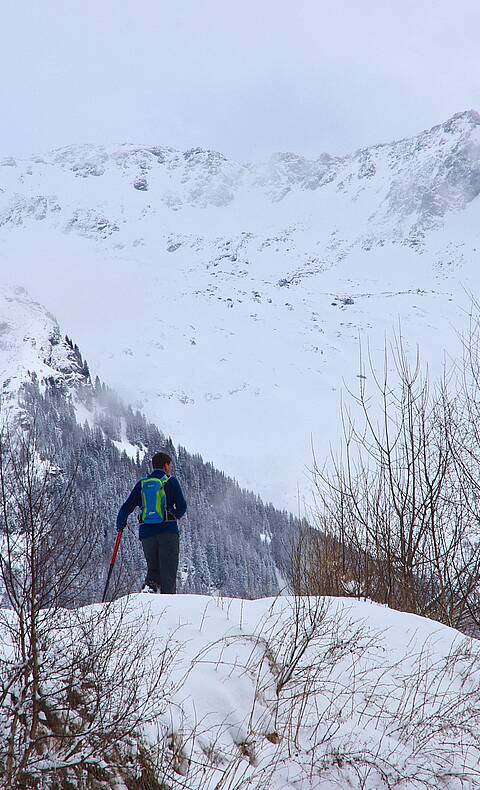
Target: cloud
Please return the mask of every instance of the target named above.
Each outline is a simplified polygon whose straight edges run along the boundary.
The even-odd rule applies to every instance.
[[[0,103],[3,121],[0,136],[1,154],[24,153],[74,142],[152,142],[184,148],[196,145],[217,148],[238,159],[259,159],[276,150],[296,150],[312,157],[326,150],[339,154],[363,145],[412,134],[463,109],[480,107],[480,90],[478,78],[477,32],[480,27],[480,4],[475,0],[435,0],[388,2],[382,0],[346,1],[303,0],[301,4],[279,0],[184,0],[180,3],[148,0],[96,1],[18,0],[2,10]]]

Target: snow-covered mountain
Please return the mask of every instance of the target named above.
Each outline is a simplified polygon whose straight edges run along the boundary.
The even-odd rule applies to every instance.
[[[61,331],[56,319],[23,290],[0,288],[0,428],[27,427],[35,421],[35,445],[39,460],[54,464],[59,483],[72,480],[78,494],[70,504],[68,525],[82,521],[82,503],[88,502],[89,541],[96,546],[87,569],[83,569],[81,583],[72,582],[76,604],[99,600],[103,591],[104,577],[114,538],[116,513],[136,481],[150,470],[150,458],[160,448],[166,448],[172,455],[188,504],[188,511],[181,523],[182,539],[178,587],[181,592],[214,593],[255,597],[278,593],[285,583],[280,573],[288,559],[286,554],[300,525],[291,516],[263,503],[255,494],[241,489],[236,482],[182,447],[175,447],[162,429],[148,422],[143,415],[125,404],[95,376],[93,382],[88,365],[77,345]],[[112,592],[117,594],[139,590],[144,576],[144,561],[137,535],[137,519],[132,515],[122,543],[122,550]]]
[[[81,357],[79,350],[62,335],[57,321],[44,307],[30,298],[24,288],[18,287],[12,290],[0,288],[0,390],[2,418],[13,417],[20,407],[19,398],[22,387],[35,375],[44,389],[46,381],[70,390],[73,397],[90,383],[88,367]],[[77,407],[80,407],[80,401],[76,400]]]
[[[433,370],[444,347],[454,353],[458,342],[454,331],[465,319],[469,291],[477,292],[480,239],[480,115],[470,110],[410,139],[369,148],[341,158],[325,154],[312,161],[295,154],[278,154],[261,164],[236,164],[218,153],[197,148],[183,153],[163,146],[74,146],[22,161],[8,157],[0,161],[0,282],[23,286],[58,317],[105,380],[183,444],[202,453],[245,484],[279,504],[296,507],[297,489],[307,492],[312,437],[318,455],[324,455],[339,432],[338,405],[342,381],[354,387],[358,368],[358,336],[367,337],[374,357],[399,317],[408,343],[419,342]]]

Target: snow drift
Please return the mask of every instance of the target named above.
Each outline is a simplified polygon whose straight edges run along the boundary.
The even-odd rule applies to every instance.
[[[223,790],[248,787],[275,790],[330,790],[335,787],[369,790],[384,788],[472,788],[480,786],[480,643],[435,622],[373,604],[346,599],[281,598],[252,601],[191,596],[149,596],[137,594],[108,605],[85,608],[74,613],[56,612],[57,638],[43,657],[44,663],[61,662],[66,623],[71,616],[71,627],[95,642],[96,630],[85,626],[104,612],[119,644],[110,657],[118,673],[119,650],[135,652],[137,664],[129,663],[124,677],[138,669],[141,686],[151,688],[143,705],[135,755],[148,753],[152,787],[197,790]],[[47,738],[37,776],[67,764],[62,744]],[[103,755],[90,753],[90,763],[96,763],[114,787],[126,787],[121,770],[113,769]],[[81,720],[83,700],[78,692],[69,710]],[[54,695],[51,670],[42,689],[43,697]],[[127,741],[117,747],[125,749],[124,766],[135,759]],[[2,661],[9,658],[9,640],[2,639]],[[120,621],[129,641],[127,646],[117,625]],[[6,728],[5,701],[0,721]],[[160,680],[157,686],[152,682],[156,672]]]

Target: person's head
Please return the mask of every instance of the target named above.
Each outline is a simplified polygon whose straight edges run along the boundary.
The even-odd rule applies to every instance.
[[[172,460],[171,456],[164,452],[158,452],[153,456],[152,461],[152,465],[153,469],[163,469],[167,474],[171,474]]]

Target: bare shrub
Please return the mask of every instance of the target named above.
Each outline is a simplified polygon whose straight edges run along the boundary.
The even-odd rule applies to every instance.
[[[141,726],[161,711],[167,664],[171,659],[169,646],[164,646],[155,665],[151,661],[151,639],[146,622],[130,610],[126,601],[95,608],[82,609],[64,608],[72,602],[71,590],[89,559],[89,547],[94,539],[86,512],[80,519],[74,477],[65,481],[51,464],[42,459],[36,447],[34,426],[13,437],[4,431],[0,436],[0,582],[3,588],[4,608],[0,610],[0,630],[3,649],[0,655],[0,776],[5,788],[80,786],[87,788],[111,787],[116,778],[134,776],[139,772],[136,756],[141,745]],[[71,524],[72,511],[77,517]]]
[[[293,554],[292,582],[295,592],[302,593],[367,597],[398,609],[427,616],[458,628],[468,629],[480,625],[477,613],[480,576],[480,555],[478,551],[478,496],[474,496],[470,480],[480,472],[469,429],[473,415],[478,429],[479,417],[473,409],[472,400],[480,401],[477,390],[464,387],[461,395],[457,371],[453,369],[433,386],[426,372],[422,372],[418,354],[412,365],[400,339],[385,358],[382,376],[377,375],[370,360],[367,368],[361,360],[358,395],[352,397],[352,410],[343,409],[343,440],[341,453],[322,467],[315,461],[313,470],[317,499],[316,530],[305,529],[300,535]],[[480,383],[480,363],[477,357],[475,373]]]

